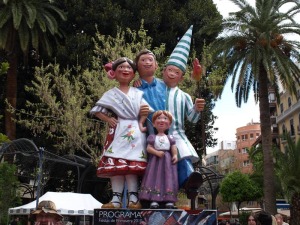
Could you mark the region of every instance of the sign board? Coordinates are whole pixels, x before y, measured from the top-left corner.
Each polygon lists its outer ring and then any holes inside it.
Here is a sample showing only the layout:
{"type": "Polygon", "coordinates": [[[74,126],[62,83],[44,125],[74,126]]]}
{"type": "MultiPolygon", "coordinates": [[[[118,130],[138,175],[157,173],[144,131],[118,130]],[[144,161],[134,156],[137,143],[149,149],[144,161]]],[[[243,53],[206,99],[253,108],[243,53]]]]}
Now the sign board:
{"type": "Polygon", "coordinates": [[[94,225],[152,225],[195,225],[199,224],[204,225],[217,225],[217,214],[216,210],[204,210],[200,212],[196,213],[189,213],[183,210],[155,209],[130,210],[128,209],[94,209],[94,225]]]}

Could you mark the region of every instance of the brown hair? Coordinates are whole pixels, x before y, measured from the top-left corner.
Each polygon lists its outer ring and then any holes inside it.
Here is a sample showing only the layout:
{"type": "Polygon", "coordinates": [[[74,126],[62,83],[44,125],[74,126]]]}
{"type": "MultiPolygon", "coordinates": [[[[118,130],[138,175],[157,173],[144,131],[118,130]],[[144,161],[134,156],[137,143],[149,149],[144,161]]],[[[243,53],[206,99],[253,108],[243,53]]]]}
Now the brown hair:
{"type": "Polygon", "coordinates": [[[136,65],[137,65],[139,60],[142,55],[149,54],[153,56],[156,61],[156,58],[153,52],[147,49],[144,49],[140,51],[136,56],[135,60],[134,60],[136,65]]]}
{"type": "Polygon", "coordinates": [[[250,217],[251,215],[253,217],[255,222],[257,223],[257,215],[253,213],[252,212],[249,216],[248,214],[247,221],[250,217]]]}
{"type": "Polygon", "coordinates": [[[167,116],[170,121],[171,124],[172,122],[172,115],[169,111],[163,110],[160,110],[156,111],[153,115],[152,120],[153,124],[157,118],[158,117],[163,114],[163,115],[167,116]]]}
{"type": "Polygon", "coordinates": [[[125,62],[126,62],[131,66],[135,73],[136,71],[136,66],[134,62],[130,59],[126,57],[123,57],[119,58],[112,63],[112,70],[115,71],[119,65],[125,62]]]}

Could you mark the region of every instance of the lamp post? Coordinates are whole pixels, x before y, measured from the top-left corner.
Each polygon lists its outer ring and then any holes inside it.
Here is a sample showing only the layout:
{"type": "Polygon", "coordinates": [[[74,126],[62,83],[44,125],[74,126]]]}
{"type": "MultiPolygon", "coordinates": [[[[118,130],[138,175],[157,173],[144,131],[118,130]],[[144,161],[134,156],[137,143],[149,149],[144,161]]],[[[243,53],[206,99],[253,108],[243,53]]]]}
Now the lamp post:
{"type": "Polygon", "coordinates": [[[39,165],[38,178],[37,182],[38,182],[37,186],[36,201],[36,209],[38,208],[39,200],[41,189],[41,185],[43,170],[43,163],[44,153],[44,149],[45,148],[41,147],[39,149],[39,165]]]}

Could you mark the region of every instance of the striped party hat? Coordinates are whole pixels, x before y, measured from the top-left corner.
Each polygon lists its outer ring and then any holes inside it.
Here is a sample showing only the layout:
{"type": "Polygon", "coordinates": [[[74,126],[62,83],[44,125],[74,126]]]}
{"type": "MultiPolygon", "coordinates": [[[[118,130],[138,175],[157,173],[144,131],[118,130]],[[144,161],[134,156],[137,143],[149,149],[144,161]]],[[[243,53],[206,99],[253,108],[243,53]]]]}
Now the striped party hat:
{"type": "Polygon", "coordinates": [[[186,71],[186,67],[189,54],[191,41],[193,25],[190,26],[190,27],[184,35],[177,44],[170,57],[166,65],[173,65],[177,67],[183,71],[184,72],[186,71]]]}

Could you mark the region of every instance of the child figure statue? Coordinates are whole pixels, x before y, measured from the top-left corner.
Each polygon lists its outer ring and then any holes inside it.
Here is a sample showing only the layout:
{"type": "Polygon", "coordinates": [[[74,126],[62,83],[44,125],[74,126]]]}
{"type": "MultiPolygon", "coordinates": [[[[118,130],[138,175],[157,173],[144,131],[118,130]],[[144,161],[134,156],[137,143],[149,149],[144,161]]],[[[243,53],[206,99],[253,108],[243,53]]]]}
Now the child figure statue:
{"type": "Polygon", "coordinates": [[[165,202],[165,208],[175,208],[174,204],[177,200],[178,185],[177,164],[178,159],[177,156],[177,149],[175,143],[175,139],[170,135],[166,135],[165,132],[169,129],[172,122],[172,115],[167,111],[163,110],[159,110],[154,113],[152,118],[153,126],[158,131],[156,135],[152,134],[148,136],[147,141],[147,150],[149,158],[148,163],[145,174],[142,181],[139,197],[142,200],[146,200],[151,201],[150,208],[156,209],[160,207],[158,202],[165,202]]]}

